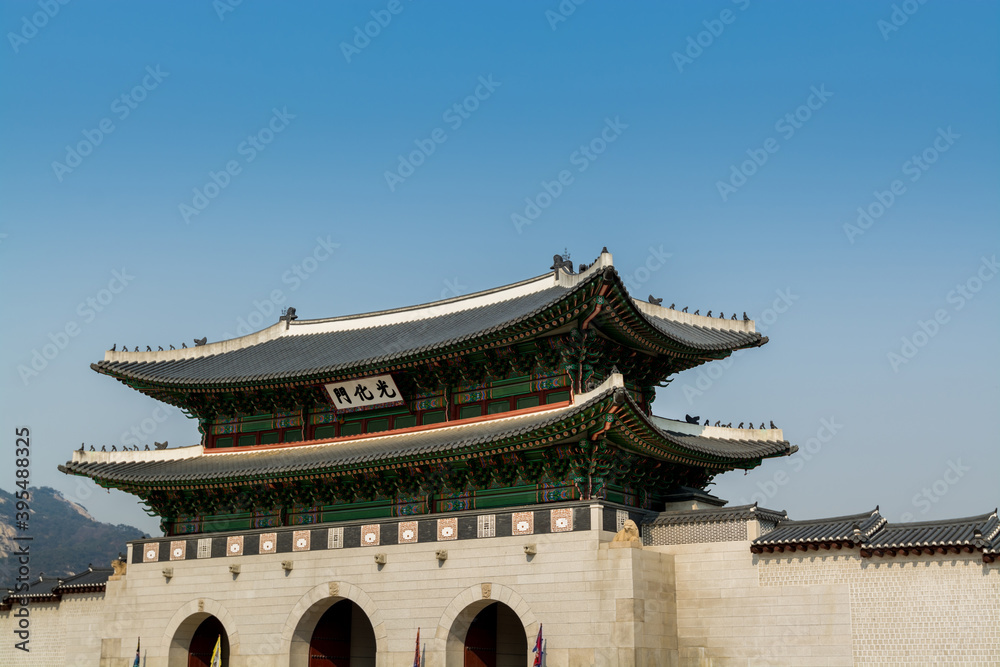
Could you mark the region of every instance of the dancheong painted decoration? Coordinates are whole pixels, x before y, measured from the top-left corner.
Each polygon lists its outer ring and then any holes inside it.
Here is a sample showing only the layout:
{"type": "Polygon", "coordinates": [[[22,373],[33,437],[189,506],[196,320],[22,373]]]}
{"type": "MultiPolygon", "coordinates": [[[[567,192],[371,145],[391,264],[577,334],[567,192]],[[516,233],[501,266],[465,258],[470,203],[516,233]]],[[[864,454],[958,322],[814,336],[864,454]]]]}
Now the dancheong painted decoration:
{"type": "Polygon", "coordinates": [[[716,426],[654,416],[650,409],[656,391],[677,373],[768,342],[748,319],[714,319],[630,297],[606,250],[591,264],[574,273],[571,262],[558,262],[549,273],[506,286],[430,304],[352,316],[309,320],[285,317],[271,327],[241,338],[170,351],[110,351],[93,368],[147,395],[182,409],[198,422],[202,441],[194,446],[146,451],[108,452],[79,451],[60,469],[138,496],[157,515],[167,536],[394,517],[596,498],[653,511],[681,491],[703,490],[719,472],[757,467],[763,459],[795,452],[778,429],[716,426]]]}

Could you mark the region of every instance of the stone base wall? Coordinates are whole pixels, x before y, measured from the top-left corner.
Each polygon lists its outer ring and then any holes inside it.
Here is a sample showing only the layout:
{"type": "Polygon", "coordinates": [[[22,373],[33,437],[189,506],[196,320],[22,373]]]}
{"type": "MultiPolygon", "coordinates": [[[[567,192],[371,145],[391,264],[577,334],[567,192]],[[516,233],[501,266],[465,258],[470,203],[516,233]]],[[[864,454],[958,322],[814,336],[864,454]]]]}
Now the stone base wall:
{"type": "MultiPolygon", "coordinates": [[[[8,640],[0,648],[0,663],[33,666],[131,664],[137,636],[142,638],[143,667],[186,665],[185,648],[198,624],[211,613],[221,621],[229,634],[230,667],[285,667],[301,661],[302,638],[310,636],[311,628],[299,626],[307,618],[314,624],[321,610],[339,598],[355,601],[373,626],[378,651],[376,665],[412,665],[416,630],[419,626],[425,667],[461,666],[464,631],[478,610],[496,600],[511,608],[522,624],[530,650],[542,622],[548,665],[593,665],[676,664],[676,650],[671,557],[637,547],[610,548],[611,533],[597,530],[437,543],[396,544],[379,547],[130,564],[124,579],[109,582],[102,600],[31,605],[32,654],[15,656],[8,640]],[[447,547],[447,560],[439,561],[435,551],[447,547]],[[384,553],[387,562],[380,566],[373,557],[384,553]],[[167,581],[162,572],[170,566],[174,575],[167,581]],[[535,545],[535,555],[525,554],[527,544],[535,545]],[[240,565],[240,574],[231,574],[230,565],[240,565]],[[291,570],[282,569],[282,561],[291,561],[291,570]]],[[[6,637],[14,620],[11,612],[0,612],[0,629],[6,637]]]]}
{"type": "Polygon", "coordinates": [[[303,663],[312,629],[324,610],[339,599],[351,599],[374,628],[378,666],[411,666],[416,632],[419,626],[425,667],[461,666],[464,635],[478,611],[497,600],[513,610],[531,648],[543,622],[547,665],[652,665],[712,667],[878,665],[1000,665],[1000,564],[983,565],[978,554],[863,559],[851,551],[753,555],[748,540],[643,547],[610,541],[613,533],[601,529],[600,507],[592,507],[592,530],[372,547],[156,562],[132,562],[125,577],[108,583],[105,594],[68,595],[60,602],[30,604],[31,653],[14,650],[17,607],[0,613],[0,664],[44,667],[131,664],[137,637],[142,639],[143,667],[186,665],[186,648],[197,625],[211,614],[228,630],[231,667],[290,667],[303,663]],[[385,564],[375,562],[375,553],[385,554],[385,564]],[[436,552],[444,548],[448,558],[439,561],[436,552]]]}

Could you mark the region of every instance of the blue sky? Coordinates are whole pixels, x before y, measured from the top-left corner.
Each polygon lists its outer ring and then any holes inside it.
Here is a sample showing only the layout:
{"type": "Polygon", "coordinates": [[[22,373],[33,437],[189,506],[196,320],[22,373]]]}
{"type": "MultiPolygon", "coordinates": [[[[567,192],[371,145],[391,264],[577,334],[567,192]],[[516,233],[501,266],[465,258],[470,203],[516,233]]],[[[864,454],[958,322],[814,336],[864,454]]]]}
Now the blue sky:
{"type": "Polygon", "coordinates": [[[736,422],[774,420],[808,454],[721,476],[713,491],[734,503],[757,501],[800,518],[860,512],[879,504],[890,520],[923,520],[981,514],[998,506],[998,266],[998,6],[992,3],[782,2],[634,3],[249,3],[72,3],[3,2],[0,83],[5,91],[0,128],[0,271],[4,340],[0,402],[8,455],[0,488],[13,489],[13,428],[28,424],[34,433],[31,483],[56,487],[103,519],[157,529],[132,498],[56,472],[79,443],[115,445],[134,427],[146,441],[196,442],[194,423],[88,368],[113,344],[164,346],[270,325],[288,304],[305,319],[401,306],[498,286],[542,273],[565,247],[576,261],[591,261],[605,244],[641,299],[651,293],[693,310],[748,313],[766,327],[768,346],[734,355],[732,362],[685,372],[657,396],[656,414],[736,422]],[[46,343],[51,359],[33,369],[46,343]]]}

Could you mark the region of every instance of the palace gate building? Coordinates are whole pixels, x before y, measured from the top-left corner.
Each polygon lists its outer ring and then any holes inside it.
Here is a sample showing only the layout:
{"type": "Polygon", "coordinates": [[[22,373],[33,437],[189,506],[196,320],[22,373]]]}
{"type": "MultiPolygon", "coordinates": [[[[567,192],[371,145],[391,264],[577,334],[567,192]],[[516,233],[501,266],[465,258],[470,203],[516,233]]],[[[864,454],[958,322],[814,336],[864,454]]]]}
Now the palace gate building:
{"type": "Polygon", "coordinates": [[[559,257],[550,273],[511,285],[430,304],[353,316],[299,321],[291,308],[274,326],[240,338],[169,351],[108,351],[93,369],[197,419],[202,441],[192,446],[136,451],[77,451],[61,470],[131,494],[161,519],[162,536],[130,542],[125,559],[63,581],[36,581],[27,592],[9,593],[0,606],[0,629],[16,630],[18,609],[31,610],[32,653],[0,646],[0,664],[49,665],[130,665],[139,637],[144,667],[207,665],[218,640],[226,666],[413,665],[415,648],[426,667],[531,665],[536,638],[542,634],[545,665],[835,665],[1000,663],[1000,526],[996,511],[962,520],[890,525],[876,509],[850,516],[803,522],[755,505],[732,507],[704,490],[720,472],[752,468],[797,450],[773,424],[710,424],[652,415],[653,396],[677,373],[767,343],[750,319],[695,315],[629,296],[607,251],[577,271],[559,257]]]}

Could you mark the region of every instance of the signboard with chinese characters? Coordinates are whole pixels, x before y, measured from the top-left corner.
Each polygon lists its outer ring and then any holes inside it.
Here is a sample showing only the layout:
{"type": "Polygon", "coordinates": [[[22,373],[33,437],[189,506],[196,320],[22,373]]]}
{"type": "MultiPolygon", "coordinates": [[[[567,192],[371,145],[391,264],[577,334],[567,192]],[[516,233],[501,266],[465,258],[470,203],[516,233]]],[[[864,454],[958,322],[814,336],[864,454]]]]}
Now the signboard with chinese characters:
{"type": "Polygon", "coordinates": [[[403,405],[404,401],[391,375],[380,375],[324,385],[333,404],[339,412],[351,412],[368,409],[389,407],[403,405]]]}

